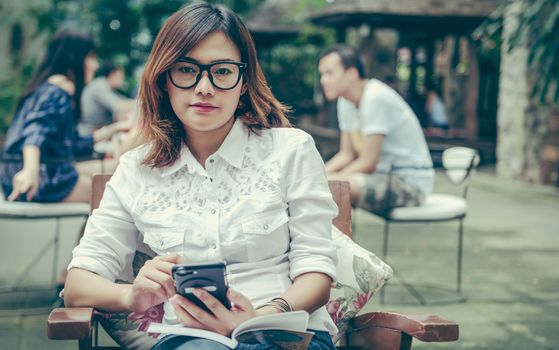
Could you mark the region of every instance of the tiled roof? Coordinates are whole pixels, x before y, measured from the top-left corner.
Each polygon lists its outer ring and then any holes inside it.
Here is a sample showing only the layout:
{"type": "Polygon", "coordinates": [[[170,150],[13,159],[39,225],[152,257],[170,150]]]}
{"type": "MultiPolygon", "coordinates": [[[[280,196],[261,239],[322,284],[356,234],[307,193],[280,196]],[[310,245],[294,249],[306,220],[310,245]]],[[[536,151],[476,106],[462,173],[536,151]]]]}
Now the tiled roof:
{"type": "Polygon", "coordinates": [[[334,0],[333,2],[311,16],[315,21],[321,18],[336,15],[366,14],[431,17],[485,17],[491,14],[497,6],[499,0],[334,0]]]}

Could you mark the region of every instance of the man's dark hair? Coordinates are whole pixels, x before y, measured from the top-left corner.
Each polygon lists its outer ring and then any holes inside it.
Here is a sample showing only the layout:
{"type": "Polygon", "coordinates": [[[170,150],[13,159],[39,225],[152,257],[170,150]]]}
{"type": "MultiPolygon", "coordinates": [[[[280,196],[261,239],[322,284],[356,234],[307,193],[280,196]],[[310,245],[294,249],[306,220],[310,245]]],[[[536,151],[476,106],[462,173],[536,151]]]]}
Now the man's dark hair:
{"type": "Polygon", "coordinates": [[[104,61],[100,68],[97,71],[97,76],[102,77],[108,77],[112,72],[117,70],[121,68],[120,67],[112,61],[104,61]]]}
{"type": "Polygon", "coordinates": [[[328,55],[334,53],[338,54],[340,58],[342,64],[345,69],[354,68],[357,70],[360,78],[366,78],[365,70],[363,61],[356,49],[352,47],[348,46],[344,44],[335,44],[322,52],[319,58],[319,60],[328,55]]]}

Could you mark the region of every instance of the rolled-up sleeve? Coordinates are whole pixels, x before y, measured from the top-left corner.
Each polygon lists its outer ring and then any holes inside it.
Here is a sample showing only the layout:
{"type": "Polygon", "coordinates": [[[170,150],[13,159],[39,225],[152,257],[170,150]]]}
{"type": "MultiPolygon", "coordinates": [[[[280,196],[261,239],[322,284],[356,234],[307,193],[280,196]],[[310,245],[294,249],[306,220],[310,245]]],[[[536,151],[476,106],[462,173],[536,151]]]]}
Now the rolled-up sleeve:
{"type": "Polygon", "coordinates": [[[55,100],[44,100],[40,101],[35,108],[24,116],[24,120],[22,134],[24,145],[33,145],[40,148],[49,137],[59,133],[59,126],[57,121],[64,118],[59,117],[67,113],[71,113],[69,104],[60,98],[55,100]]]}
{"type": "Polygon", "coordinates": [[[330,192],[323,162],[316,148],[312,139],[309,135],[303,134],[304,139],[291,154],[286,167],[286,172],[285,197],[288,205],[289,215],[290,249],[289,255],[290,265],[290,278],[293,279],[302,274],[310,272],[320,272],[326,274],[335,280],[335,275],[337,259],[336,254],[336,246],[331,237],[332,220],[337,214],[337,207],[330,192]]]}
{"type": "Polygon", "coordinates": [[[133,170],[126,161],[122,161],[107,185],[99,208],[94,210],[87,223],[84,234],[79,244],[73,251],[73,257],[67,269],[79,268],[93,272],[112,281],[118,277],[134,254],[137,245],[138,231],[130,213],[130,205],[135,184],[133,170]]]}

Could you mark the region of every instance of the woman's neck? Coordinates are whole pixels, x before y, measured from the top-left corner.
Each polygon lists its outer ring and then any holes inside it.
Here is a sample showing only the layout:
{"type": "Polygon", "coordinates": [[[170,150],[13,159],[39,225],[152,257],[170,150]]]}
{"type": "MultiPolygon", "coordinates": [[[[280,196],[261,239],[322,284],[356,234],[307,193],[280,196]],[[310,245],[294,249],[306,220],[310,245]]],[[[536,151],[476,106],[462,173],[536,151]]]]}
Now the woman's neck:
{"type": "Polygon", "coordinates": [[[51,84],[55,85],[64,90],[70,95],[74,95],[76,89],[74,84],[67,76],[60,74],[56,74],[49,77],[48,77],[47,81],[51,84]]]}
{"type": "Polygon", "coordinates": [[[208,157],[215,153],[219,148],[225,139],[234,124],[234,118],[230,118],[232,119],[221,127],[217,129],[209,131],[196,131],[185,127],[185,130],[187,138],[187,145],[190,151],[198,162],[205,168],[205,163],[208,157]]]}

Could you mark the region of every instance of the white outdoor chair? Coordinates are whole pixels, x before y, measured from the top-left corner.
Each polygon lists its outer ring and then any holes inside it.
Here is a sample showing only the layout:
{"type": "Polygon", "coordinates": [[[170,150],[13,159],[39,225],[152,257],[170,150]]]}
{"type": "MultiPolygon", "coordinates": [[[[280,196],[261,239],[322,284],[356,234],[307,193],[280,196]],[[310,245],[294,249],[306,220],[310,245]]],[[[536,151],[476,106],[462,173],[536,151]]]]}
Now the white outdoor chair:
{"type": "MultiPolygon", "coordinates": [[[[38,252],[35,256],[29,258],[29,263],[26,264],[22,271],[9,286],[0,288],[0,295],[12,294],[23,292],[31,292],[43,289],[55,289],[57,284],[58,265],[59,255],[60,227],[61,220],[65,218],[80,217],[87,219],[89,212],[89,203],[39,203],[17,202],[8,202],[0,189],[0,220],[27,220],[50,219],[55,220],[55,231],[52,237],[38,252]],[[51,248],[53,251],[53,256],[51,281],[51,285],[44,288],[35,286],[31,287],[22,287],[23,283],[33,269],[41,264],[41,259],[48,253],[51,248]]],[[[1,235],[10,234],[15,234],[15,232],[6,232],[3,228],[1,235]]]]}
{"type": "MultiPolygon", "coordinates": [[[[456,293],[461,296],[462,270],[463,232],[463,220],[467,213],[467,203],[466,199],[468,188],[468,179],[479,163],[479,156],[476,150],[465,147],[451,147],[444,151],[442,157],[442,163],[447,176],[452,183],[462,188],[462,195],[435,193],[428,195],[422,206],[394,208],[385,214],[375,214],[380,216],[385,220],[383,246],[383,258],[386,262],[388,255],[389,228],[391,223],[426,223],[451,221],[455,220],[459,221],[458,234],[457,269],[457,280],[456,293]]],[[[403,284],[418,300],[422,304],[426,304],[425,298],[412,286],[406,283],[401,279],[403,284]]],[[[381,290],[380,302],[384,304],[384,294],[386,287],[381,290]]]]}

